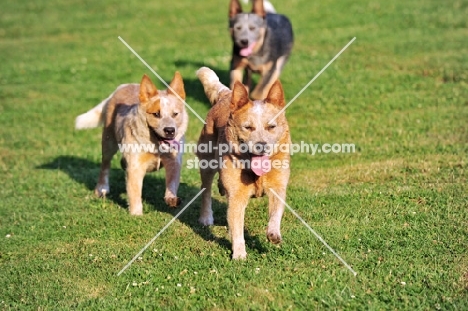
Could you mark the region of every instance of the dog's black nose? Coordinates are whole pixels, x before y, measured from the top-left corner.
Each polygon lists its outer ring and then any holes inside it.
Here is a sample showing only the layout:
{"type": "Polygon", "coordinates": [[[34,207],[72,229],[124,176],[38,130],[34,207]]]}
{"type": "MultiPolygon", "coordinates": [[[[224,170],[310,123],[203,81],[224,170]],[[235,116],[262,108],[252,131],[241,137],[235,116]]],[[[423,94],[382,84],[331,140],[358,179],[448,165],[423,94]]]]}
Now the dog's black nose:
{"type": "Polygon", "coordinates": [[[248,46],[248,40],[246,39],[241,39],[240,42],[242,46],[248,46]]]}
{"type": "Polygon", "coordinates": [[[165,127],[164,129],[164,133],[168,136],[174,136],[175,132],[175,127],[165,127]]]}

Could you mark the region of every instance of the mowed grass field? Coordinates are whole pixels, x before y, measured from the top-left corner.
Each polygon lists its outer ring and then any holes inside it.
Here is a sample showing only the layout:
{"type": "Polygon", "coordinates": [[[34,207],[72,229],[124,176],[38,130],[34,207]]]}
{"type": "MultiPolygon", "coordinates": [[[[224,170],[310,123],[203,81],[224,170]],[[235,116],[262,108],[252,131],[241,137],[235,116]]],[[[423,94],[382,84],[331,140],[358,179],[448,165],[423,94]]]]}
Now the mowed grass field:
{"type": "MultiPolygon", "coordinates": [[[[247,261],[230,261],[231,253],[226,221],[226,199],[214,192],[215,226],[207,228],[197,224],[199,198],[120,276],[116,274],[179,212],[163,205],[164,171],[148,174],[143,185],[144,217],[128,216],[124,172],[120,170],[119,157],[114,158],[111,175],[111,193],[105,201],[92,195],[100,165],[100,129],[74,131],[74,118],[97,104],[121,83],[138,82],[146,72],[161,90],[165,86],[117,39],[120,35],[167,82],[178,69],[184,78],[188,103],[203,119],[210,108],[194,72],[202,65],[213,68],[227,84],[231,45],[227,26],[228,1],[87,1],[4,1],[0,14],[0,310],[129,310],[136,309],[159,310],[430,310],[468,310],[468,188],[467,183],[468,123],[468,2],[427,0],[364,1],[339,0],[319,1],[297,0],[273,2],[277,10],[289,16],[295,32],[295,47],[281,77],[287,100],[291,100],[354,36],[356,41],[286,110],[293,141],[314,144],[356,144],[355,153],[293,154],[287,202],[358,274],[354,277],[288,209],[282,223],[283,242],[279,247],[269,244],[265,236],[268,215],[266,198],[250,200],[246,218],[247,261]]],[[[198,171],[184,167],[179,195],[188,203],[201,189],[198,171]]],[[[195,142],[203,125],[191,111],[187,142],[195,142]]],[[[194,154],[185,154],[184,162],[194,159],[194,154]]]]}

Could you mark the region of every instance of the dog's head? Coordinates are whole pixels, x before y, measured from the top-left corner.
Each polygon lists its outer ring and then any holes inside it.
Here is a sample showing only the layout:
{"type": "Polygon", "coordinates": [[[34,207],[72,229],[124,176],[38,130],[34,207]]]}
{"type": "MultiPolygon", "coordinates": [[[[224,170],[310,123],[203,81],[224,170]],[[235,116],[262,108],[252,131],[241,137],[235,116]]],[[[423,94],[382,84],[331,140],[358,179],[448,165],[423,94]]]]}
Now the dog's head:
{"type": "MultiPolygon", "coordinates": [[[[266,167],[265,162],[269,162],[269,158],[282,150],[281,144],[289,144],[289,129],[283,109],[285,105],[284,94],[281,83],[277,80],[271,87],[267,96],[264,100],[259,100],[251,101],[247,91],[243,84],[236,82],[233,87],[230,108],[231,113],[226,128],[226,138],[228,142],[234,146],[238,146],[238,150],[248,152],[252,161],[260,161],[261,167],[266,167]]],[[[258,176],[265,172],[259,172],[254,171],[258,176]]]]}
{"type": "Polygon", "coordinates": [[[231,0],[229,12],[229,27],[236,53],[243,57],[247,57],[258,50],[262,44],[265,33],[266,25],[265,17],[266,13],[263,6],[263,0],[253,0],[253,8],[251,13],[243,13],[241,5],[238,0],[231,0]]]}
{"type": "Polygon", "coordinates": [[[140,106],[145,112],[146,116],[146,120],[149,128],[159,141],[164,141],[170,144],[174,141],[179,141],[186,131],[188,117],[184,107],[185,93],[184,86],[182,78],[178,71],[176,72],[168,90],[158,91],[156,87],[152,82],[148,76],[144,75],[140,84],[140,90],[139,94],[140,106]]]}

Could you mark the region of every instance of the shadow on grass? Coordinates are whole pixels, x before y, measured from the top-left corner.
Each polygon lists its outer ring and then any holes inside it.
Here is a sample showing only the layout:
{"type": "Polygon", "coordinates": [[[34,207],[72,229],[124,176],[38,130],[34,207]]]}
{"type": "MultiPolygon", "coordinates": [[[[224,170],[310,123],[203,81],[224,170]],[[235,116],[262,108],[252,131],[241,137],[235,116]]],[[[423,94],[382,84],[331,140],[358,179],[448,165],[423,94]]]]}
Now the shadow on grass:
{"type": "MultiPolygon", "coordinates": [[[[151,206],[156,211],[170,214],[174,217],[201,189],[182,183],[180,184],[178,196],[182,198],[182,203],[180,207],[175,209],[167,206],[164,202],[165,181],[164,177],[165,172],[160,172],[146,174],[143,184],[142,196],[144,201],[151,206]]],[[[56,158],[51,162],[37,167],[37,169],[60,170],[67,174],[74,180],[86,186],[90,191],[94,191],[100,168],[97,163],[87,159],[74,156],[63,155],[56,158]]],[[[224,248],[231,249],[231,242],[224,238],[216,236],[213,232],[211,227],[205,227],[199,224],[198,221],[200,202],[200,198],[197,198],[187,210],[183,214],[179,216],[178,220],[188,226],[197,234],[205,240],[215,242],[224,248]]],[[[109,181],[111,190],[106,198],[125,209],[127,208],[127,201],[121,196],[126,193],[125,180],[125,172],[120,169],[111,169],[109,181]]],[[[227,226],[226,219],[226,204],[217,200],[213,199],[213,208],[216,226],[227,226]]],[[[248,248],[264,254],[266,250],[257,236],[251,236],[246,230],[245,235],[246,244],[248,248]]]]}

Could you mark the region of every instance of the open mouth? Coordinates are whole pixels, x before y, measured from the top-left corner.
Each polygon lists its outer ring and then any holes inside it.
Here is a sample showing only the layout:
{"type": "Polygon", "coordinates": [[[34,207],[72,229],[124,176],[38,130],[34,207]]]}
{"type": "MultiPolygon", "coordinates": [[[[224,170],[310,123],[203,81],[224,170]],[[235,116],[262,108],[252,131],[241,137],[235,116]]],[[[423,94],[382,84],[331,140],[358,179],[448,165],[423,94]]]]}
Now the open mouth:
{"type": "Polygon", "coordinates": [[[176,151],[180,151],[180,144],[177,140],[173,139],[159,138],[158,139],[161,145],[166,145],[170,151],[174,150],[176,151]]]}
{"type": "Polygon", "coordinates": [[[168,135],[168,137],[164,137],[159,135],[158,134],[153,128],[151,130],[156,137],[158,141],[162,144],[163,144],[167,145],[171,147],[175,147],[176,150],[179,150],[180,144],[176,139],[175,141],[175,135],[168,135]]]}
{"type": "Polygon", "coordinates": [[[267,144],[262,143],[251,145],[247,143],[243,140],[240,140],[240,150],[242,153],[242,149],[246,148],[249,150],[248,153],[250,156],[250,168],[257,176],[261,176],[271,171],[272,167],[270,157],[271,153],[270,152],[267,144]]]}
{"type": "Polygon", "coordinates": [[[256,42],[253,42],[248,46],[240,49],[240,52],[239,52],[241,56],[246,57],[250,56],[253,52],[254,48],[256,44],[256,42]]]}

